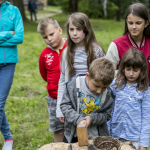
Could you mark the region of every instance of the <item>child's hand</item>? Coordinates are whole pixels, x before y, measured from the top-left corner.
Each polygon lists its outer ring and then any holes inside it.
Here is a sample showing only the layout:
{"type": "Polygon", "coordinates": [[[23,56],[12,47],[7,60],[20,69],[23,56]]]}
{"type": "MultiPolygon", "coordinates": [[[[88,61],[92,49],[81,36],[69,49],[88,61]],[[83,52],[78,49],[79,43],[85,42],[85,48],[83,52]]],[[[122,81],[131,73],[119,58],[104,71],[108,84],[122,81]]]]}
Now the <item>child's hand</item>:
{"type": "Polygon", "coordinates": [[[139,146],[139,150],[147,150],[147,147],[145,147],[139,146]]]}
{"type": "Polygon", "coordinates": [[[59,119],[61,123],[66,123],[64,121],[64,117],[60,117],[57,119],[59,119]]]}
{"type": "Polygon", "coordinates": [[[91,122],[91,117],[90,116],[86,116],[85,119],[86,119],[86,123],[87,127],[90,126],[91,122]]]}
{"type": "Polygon", "coordinates": [[[12,36],[16,33],[14,31],[12,31],[11,30],[12,36]]]}
{"type": "Polygon", "coordinates": [[[83,120],[79,122],[78,125],[86,124],[86,120],[83,120]]]}

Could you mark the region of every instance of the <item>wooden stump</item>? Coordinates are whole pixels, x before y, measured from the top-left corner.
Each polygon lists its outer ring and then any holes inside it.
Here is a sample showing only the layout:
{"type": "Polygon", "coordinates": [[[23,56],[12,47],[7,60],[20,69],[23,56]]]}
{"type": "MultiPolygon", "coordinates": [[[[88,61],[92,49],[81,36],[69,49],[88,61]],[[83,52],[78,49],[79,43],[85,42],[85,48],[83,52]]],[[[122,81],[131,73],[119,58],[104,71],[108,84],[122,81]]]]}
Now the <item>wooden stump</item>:
{"type": "MultiPolygon", "coordinates": [[[[78,143],[66,143],[61,142],[57,143],[53,143],[47,144],[36,150],[69,150],[69,146],[72,145],[72,150],[88,150],[88,147],[86,146],[79,147],[78,143]]],[[[121,145],[121,149],[119,150],[136,150],[133,146],[131,142],[125,142],[121,144],[119,145],[121,145]]],[[[88,140],[89,145],[90,144],[93,144],[93,140],[88,140]]],[[[111,150],[116,150],[116,148],[114,148],[111,150]]],[[[101,150],[103,149],[99,149],[97,150],[101,150]]],[[[104,148],[103,150],[105,150],[104,148]]]]}
{"type": "Polygon", "coordinates": [[[61,142],[59,143],[53,143],[47,144],[36,150],[68,150],[68,148],[70,144],[61,142]]]}

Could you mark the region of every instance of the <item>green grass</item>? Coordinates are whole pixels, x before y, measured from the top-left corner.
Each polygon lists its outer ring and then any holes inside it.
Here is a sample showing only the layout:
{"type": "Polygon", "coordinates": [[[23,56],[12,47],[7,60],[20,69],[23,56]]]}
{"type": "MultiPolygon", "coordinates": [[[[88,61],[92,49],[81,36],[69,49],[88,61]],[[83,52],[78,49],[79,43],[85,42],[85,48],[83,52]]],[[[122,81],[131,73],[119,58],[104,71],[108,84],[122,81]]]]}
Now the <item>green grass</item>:
{"type": "MultiPolygon", "coordinates": [[[[37,24],[27,21],[29,22],[24,23],[25,31],[24,40],[23,44],[18,45],[18,49],[20,61],[16,66],[15,77],[8,97],[6,102],[5,109],[7,117],[10,127],[14,142],[13,146],[14,150],[34,150],[40,147],[45,144],[53,142],[53,133],[48,131],[49,129],[49,123],[48,118],[46,97],[47,95],[46,87],[46,83],[42,79],[39,73],[38,63],[38,59],[41,52],[47,45],[44,42],[42,38],[38,32],[37,34],[37,24]]],[[[122,35],[123,29],[123,21],[119,22],[112,20],[98,20],[90,19],[91,23],[98,41],[99,41],[103,48],[107,51],[109,45],[112,40],[117,37],[122,35]]],[[[68,15],[61,14],[53,17],[57,19],[64,31],[63,33],[63,37],[66,37],[64,25],[67,19],[68,15]]],[[[0,149],[2,148],[4,140],[3,139],[2,134],[0,134],[0,149]]]]}
{"type": "Polygon", "coordinates": [[[61,7],[59,6],[46,6],[51,9],[56,9],[61,10],[61,7]]]}

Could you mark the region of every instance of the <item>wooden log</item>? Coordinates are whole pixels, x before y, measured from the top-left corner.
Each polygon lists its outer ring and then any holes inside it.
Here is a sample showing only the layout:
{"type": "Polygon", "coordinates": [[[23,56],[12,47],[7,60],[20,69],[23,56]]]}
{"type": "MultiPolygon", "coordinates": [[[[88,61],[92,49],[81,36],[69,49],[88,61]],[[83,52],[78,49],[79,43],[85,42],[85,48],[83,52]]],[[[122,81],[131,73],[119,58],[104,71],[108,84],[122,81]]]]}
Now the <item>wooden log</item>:
{"type": "Polygon", "coordinates": [[[57,143],[53,143],[47,144],[36,150],[68,150],[68,148],[70,144],[69,143],[59,142],[57,143]]]}
{"type": "MultiPolygon", "coordinates": [[[[78,143],[67,143],[60,142],[58,143],[53,143],[47,144],[36,150],[70,150],[68,149],[70,145],[71,144],[72,148],[72,150],[88,150],[88,146],[85,146],[79,147],[78,143]]],[[[130,143],[132,142],[123,142],[125,143],[121,143],[121,147],[120,150],[136,150],[135,147],[130,143]]],[[[88,142],[89,144],[93,144],[93,140],[89,140],[88,142]]],[[[112,148],[114,149],[110,149],[113,150],[117,150],[116,148],[112,148]]],[[[107,149],[103,149],[104,150],[109,150],[107,149]]],[[[98,150],[102,150],[102,149],[98,149],[98,150]]]]}
{"type": "MultiPolygon", "coordinates": [[[[57,143],[53,143],[47,144],[36,150],[68,150],[70,145],[71,144],[72,148],[72,150],[88,150],[88,147],[86,146],[79,147],[78,142],[76,143],[68,143],[59,142],[57,143]]],[[[93,140],[89,140],[88,142],[89,144],[93,144],[93,140]]]]}
{"type": "Polygon", "coordinates": [[[77,134],[78,142],[79,146],[87,146],[88,144],[88,135],[87,128],[86,124],[81,124],[83,125],[78,125],[77,128],[77,134]]]}

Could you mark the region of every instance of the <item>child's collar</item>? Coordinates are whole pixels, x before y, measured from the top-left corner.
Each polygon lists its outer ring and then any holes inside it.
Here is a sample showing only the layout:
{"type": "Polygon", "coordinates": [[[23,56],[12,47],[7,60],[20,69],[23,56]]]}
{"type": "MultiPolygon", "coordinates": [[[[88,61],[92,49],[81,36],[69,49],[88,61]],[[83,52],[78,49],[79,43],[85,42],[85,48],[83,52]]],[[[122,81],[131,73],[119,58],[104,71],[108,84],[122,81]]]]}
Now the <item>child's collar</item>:
{"type": "MultiPolygon", "coordinates": [[[[63,38],[64,42],[64,44],[62,48],[60,49],[63,49],[65,45],[66,47],[67,43],[67,39],[65,38],[63,38]]],[[[56,50],[52,47],[48,45],[47,47],[48,47],[52,50],[56,52],[60,50],[56,50]]]]}
{"type": "Polygon", "coordinates": [[[128,37],[133,47],[140,48],[142,48],[144,46],[145,42],[145,38],[144,33],[140,44],[139,46],[138,46],[132,37],[130,33],[129,32],[128,37]]]}
{"type": "Polygon", "coordinates": [[[130,85],[129,86],[128,82],[126,82],[126,85],[128,85],[128,87],[136,87],[137,85],[137,83],[130,85]]]}
{"type": "Polygon", "coordinates": [[[48,45],[48,46],[51,50],[56,51],[55,49],[48,45]]]}

